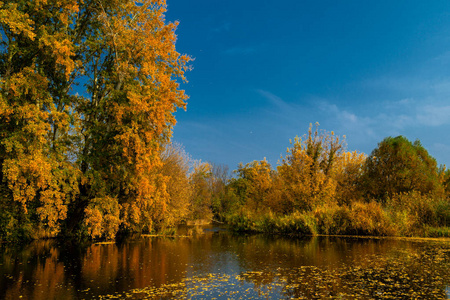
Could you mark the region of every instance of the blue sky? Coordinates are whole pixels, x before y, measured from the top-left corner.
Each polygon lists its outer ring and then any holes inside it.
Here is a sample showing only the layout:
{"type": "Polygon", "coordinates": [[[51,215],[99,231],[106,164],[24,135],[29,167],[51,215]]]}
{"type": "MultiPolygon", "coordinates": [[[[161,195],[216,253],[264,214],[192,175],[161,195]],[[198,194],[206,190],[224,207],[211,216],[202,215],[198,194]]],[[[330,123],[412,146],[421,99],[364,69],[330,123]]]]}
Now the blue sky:
{"type": "Polygon", "coordinates": [[[174,140],[183,144],[193,158],[228,165],[232,171],[241,162],[246,163],[266,157],[274,168],[281,155],[285,155],[289,140],[306,133],[310,123],[319,122],[322,129],[346,136],[348,150],[356,150],[369,154],[384,137],[403,135],[412,141],[419,139],[432,156],[441,164],[450,165],[450,1],[367,1],[239,0],[168,0],[167,21],[179,20],[177,51],[193,56],[193,70],[187,73],[188,83],[181,86],[190,97],[186,111],[176,112],[178,122],[174,129],[174,140]]]}

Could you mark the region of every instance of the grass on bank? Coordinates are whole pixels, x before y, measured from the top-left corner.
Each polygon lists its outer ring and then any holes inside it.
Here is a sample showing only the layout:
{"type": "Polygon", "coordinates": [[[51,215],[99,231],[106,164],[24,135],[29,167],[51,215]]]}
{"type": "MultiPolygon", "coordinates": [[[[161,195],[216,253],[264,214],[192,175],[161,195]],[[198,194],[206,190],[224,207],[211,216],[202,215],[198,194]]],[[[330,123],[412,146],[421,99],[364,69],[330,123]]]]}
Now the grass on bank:
{"type": "Polygon", "coordinates": [[[238,211],[225,217],[227,222],[233,230],[239,231],[278,234],[297,235],[352,235],[367,236],[450,237],[450,202],[444,200],[436,201],[430,197],[412,194],[404,194],[391,199],[384,204],[375,201],[367,202],[354,202],[349,205],[325,204],[317,206],[313,210],[303,211],[295,211],[289,214],[277,214],[270,211],[261,212],[253,212],[242,208],[238,211]]]}

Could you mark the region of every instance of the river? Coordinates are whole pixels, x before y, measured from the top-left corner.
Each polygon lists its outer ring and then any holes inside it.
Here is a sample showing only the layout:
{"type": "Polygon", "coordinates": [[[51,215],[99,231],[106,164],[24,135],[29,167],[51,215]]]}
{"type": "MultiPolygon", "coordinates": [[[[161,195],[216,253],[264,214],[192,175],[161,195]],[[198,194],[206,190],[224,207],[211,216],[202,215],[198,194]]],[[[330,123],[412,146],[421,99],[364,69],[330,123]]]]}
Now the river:
{"type": "Polygon", "coordinates": [[[77,246],[62,243],[55,240],[36,241],[25,246],[0,245],[0,299],[211,299],[424,299],[450,299],[450,242],[413,241],[393,239],[318,237],[293,238],[258,235],[238,235],[216,227],[206,226],[203,234],[190,237],[164,238],[160,237],[144,237],[120,243],[93,244],[85,246],[77,246]]]}

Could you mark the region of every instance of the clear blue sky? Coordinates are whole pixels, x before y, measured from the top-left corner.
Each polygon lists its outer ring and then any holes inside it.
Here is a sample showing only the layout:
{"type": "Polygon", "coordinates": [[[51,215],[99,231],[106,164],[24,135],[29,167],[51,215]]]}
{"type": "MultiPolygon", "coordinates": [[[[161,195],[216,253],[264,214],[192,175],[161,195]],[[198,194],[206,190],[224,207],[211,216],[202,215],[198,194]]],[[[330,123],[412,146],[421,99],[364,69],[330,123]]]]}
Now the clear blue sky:
{"type": "Polygon", "coordinates": [[[306,133],[310,123],[320,122],[320,128],[347,136],[348,150],[356,150],[369,154],[384,137],[402,135],[413,141],[418,138],[439,164],[450,164],[450,1],[362,1],[280,0],[276,1],[252,0],[168,0],[167,21],[179,21],[177,49],[194,57],[193,70],[187,73],[188,83],[181,86],[190,97],[186,111],[176,112],[178,122],[174,130],[174,140],[183,144],[193,158],[228,165],[233,171],[239,162],[246,163],[266,157],[274,168],[289,145],[289,140],[306,133]]]}

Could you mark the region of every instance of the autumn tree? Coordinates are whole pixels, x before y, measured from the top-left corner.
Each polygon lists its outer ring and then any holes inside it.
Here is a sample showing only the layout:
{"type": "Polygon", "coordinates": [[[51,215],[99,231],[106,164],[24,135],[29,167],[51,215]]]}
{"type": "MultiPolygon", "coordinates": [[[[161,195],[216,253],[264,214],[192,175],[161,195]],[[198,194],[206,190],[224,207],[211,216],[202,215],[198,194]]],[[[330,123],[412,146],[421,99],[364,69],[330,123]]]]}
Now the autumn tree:
{"type": "Polygon", "coordinates": [[[33,219],[33,227],[53,235],[59,231],[64,220],[66,234],[84,228],[93,236],[113,237],[120,228],[131,231],[152,230],[153,223],[166,208],[169,195],[166,189],[167,178],[154,170],[161,167],[161,145],[168,141],[175,122],[174,113],[177,108],[184,108],[187,96],[179,87],[179,79],[183,80],[189,57],[178,53],[175,48],[177,23],[165,23],[166,4],[164,0],[62,0],[36,1],[14,0],[0,3],[1,44],[0,49],[0,127],[1,208],[7,207],[0,218],[3,228],[19,223],[24,224],[33,219]]]}
{"type": "Polygon", "coordinates": [[[371,155],[368,157],[364,166],[364,187],[369,196],[373,197],[382,201],[386,200],[396,194],[414,191],[422,193],[440,192],[442,188],[440,183],[436,160],[431,156],[418,140],[412,143],[402,135],[397,137],[388,137],[378,144],[378,147],[372,151],[371,155]]]}
{"type": "Polygon", "coordinates": [[[191,197],[193,192],[189,180],[189,175],[191,159],[180,144],[176,143],[169,143],[165,145],[161,155],[162,163],[161,169],[160,171],[162,175],[167,177],[167,190],[169,198],[168,198],[166,211],[162,214],[159,226],[168,227],[178,224],[187,219],[189,215],[191,197]]]}
{"type": "Polygon", "coordinates": [[[199,161],[195,161],[193,166],[193,170],[189,177],[189,181],[191,186],[192,191],[191,198],[191,206],[190,219],[196,219],[211,220],[213,216],[212,211],[212,193],[211,186],[210,182],[213,175],[212,170],[212,165],[209,163],[199,161]]]}
{"type": "Polygon", "coordinates": [[[344,152],[339,156],[337,158],[333,168],[333,173],[332,177],[336,183],[336,188],[335,197],[339,204],[344,204],[348,205],[356,201],[361,199],[363,195],[361,182],[363,174],[365,160],[367,159],[367,155],[354,151],[352,152],[344,152]]]}
{"type": "Polygon", "coordinates": [[[78,64],[75,57],[73,18],[81,11],[77,1],[16,1],[0,2],[0,24],[1,28],[0,57],[0,145],[1,225],[8,234],[18,229],[27,231],[24,235],[32,235],[32,229],[39,229],[40,234],[44,233],[51,235],[58,233],[60,221],[67,217],[67,204],[75,198],[78,193],[79,169],[73,164],[76,139],[72,131],[77,124],[74,110],[76,102],[71,90],[72,85],[77,73],[76,68],[78,64]],[[30,227],[31,220],[37,220],[35,228],[30,227]]]}
{"type": "MultiPolygon", "coordinates": [[[[123,228],[132,231],[151,231],[154,221],[154,217],[166,209],[168,196],[165,177],[153,171],[162,164],[158,155],[161,143],[166,141],[170,136],[172,127],[175,123],[174,113],[177,107],[184,107],[186,96],[178,87],[177,77],[183,79],[189,57],[180,55],[175,49],[176,37],[174,33],[177,24],[169,23],[165,25],[164,14],[166,8],[165,1],[109,1],[91,8],[97,15],[98,27],[90,43],[86,43],[90,54],[86,66],[91,70],[88,90],[92,95],[79,105],[86,114],[82,129],[83,139],[79,161],[86,181],[86,187],[89,193],[101,198],[106,197],[118,203],[121,207],[120,216],[123,228]]],[[[88,205],[86,209],[97,209],[88,205]]],[[[83,207],[83,200],[77,205],[83,207]]]]}
{"type": "Polygon", "coordinates": [[[268,161],[265,158],[264,160],[251,162],[244,165],[241,163],[236,171],[237,178],[231,183],[234,189],[241,200],[241,204],[246,206],[247,209],[256,212],[264,210],[267,208],[267,200],[268,196],[271,191],[273,178],[275,176],[275,172],[272,168],[268,161]]]}
{"type": "Polygon", "coordinates": [[[212,174],[210,181],[211,191],[211,195],[212,209],[216,220],[222,220],[226,212],[231,210],[233,205],[234,196],[228,187],[228,185],[230,178],[229,170],[228,166],[224,165],[216,164],[211,164],[212,168],[211,172],[212,174]]]}
{"type": "Polygon", "coordinates": [[[283,181],[285,188],[285,197],[290,206],[290,210],[309,210],[319,204],[333,199],[335,192],[336,184],[332,178],[331,174],[335,163],[343,150],[344,146],[342,140],[333,133],[319,132],[317,123],[315,130],[310,126],[307,137],[302,138],[296,137],[291,147],[287,149],[287,154],[283,159],[281,164],[278,168],[278,172],[283,181]]]}

